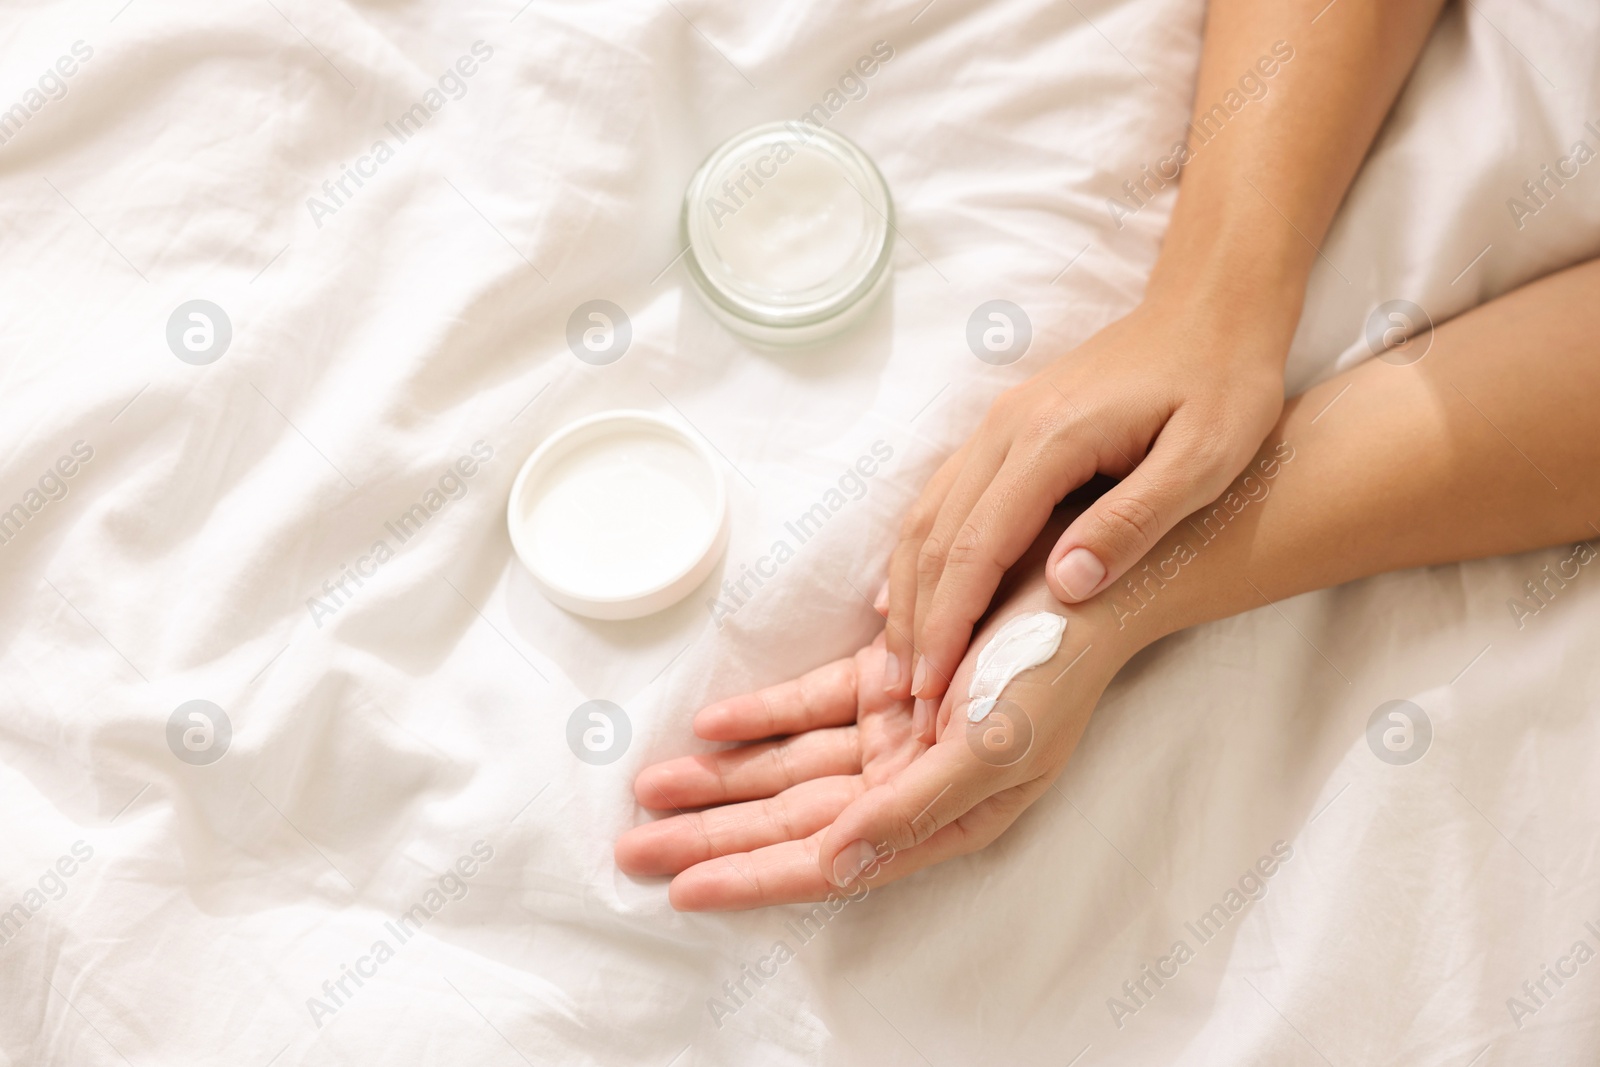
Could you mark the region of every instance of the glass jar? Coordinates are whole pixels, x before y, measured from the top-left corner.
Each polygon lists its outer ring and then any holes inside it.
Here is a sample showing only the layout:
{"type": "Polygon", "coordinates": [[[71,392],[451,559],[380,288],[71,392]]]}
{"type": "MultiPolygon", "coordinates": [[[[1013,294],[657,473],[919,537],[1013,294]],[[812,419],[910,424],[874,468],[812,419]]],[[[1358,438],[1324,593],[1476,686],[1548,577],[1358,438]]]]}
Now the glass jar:
{"type": "Polygon", "coordinates": [[[829,130],[794,121],[763,124],[741,132],[719,146],[695,173],[685,193],[682,220],[689,269],[704,300],[719,320],[739,335],[765,345],[784,346],[811,343],[843,330],[865,313],[890,278],[894,207],[888,186],[870,158],[851,141],[829,130]]]}

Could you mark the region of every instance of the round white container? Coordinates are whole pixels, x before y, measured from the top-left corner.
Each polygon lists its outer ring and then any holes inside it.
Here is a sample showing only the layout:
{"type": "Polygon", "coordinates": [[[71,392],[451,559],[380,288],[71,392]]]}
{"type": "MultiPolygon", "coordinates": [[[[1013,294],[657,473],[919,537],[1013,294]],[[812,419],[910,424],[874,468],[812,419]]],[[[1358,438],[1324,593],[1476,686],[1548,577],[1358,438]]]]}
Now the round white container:
{"type": "Polygon", "coordinates": [[[791,122],[755,126],[722,143],[699,168],[686,190],[681,222],[689,269],[703,298],[717,318],[737,334],[762,344],[780,346],[810,343],[844,330],[866,312],[890,276],[894,207],[888,186],[870,158],[849,140],[829,130],[791,122]]]}
{"type": "Polygon", "coordinates": [[[646,411],[620,410],[596,414],[567,425],[540,444],[524,464],[513,485],[507,511],[509,533],[515,551],[545,595],[561,608],[590,618],[612,620],[637,618],[664,609],[686,596],[713,570],[725,549],[729,533],[727,492],[716,457],[700,440],[669,420],[646,411]]]}

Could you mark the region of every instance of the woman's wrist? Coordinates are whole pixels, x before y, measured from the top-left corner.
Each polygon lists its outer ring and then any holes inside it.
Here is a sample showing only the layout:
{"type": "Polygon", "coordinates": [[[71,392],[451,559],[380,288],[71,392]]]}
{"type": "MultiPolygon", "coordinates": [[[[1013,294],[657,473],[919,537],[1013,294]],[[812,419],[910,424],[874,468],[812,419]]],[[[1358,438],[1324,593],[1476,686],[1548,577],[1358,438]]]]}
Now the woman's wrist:
{"type": "Polygon", "coordinates": [[[1230,223],[1222,210],[1191,221],[1180,210],[1164,240],[1162,251],[1148,281],[1142,305],[1164,315],[1182,314],[1220,335],[1247,333],[1262,338],[1261,347],[1274,350],[1280,368],[1302,312],[1306,287],[1317,252],[1273,215],[1278,227],[1264,226],[1259,218],[1246,223],[1230,223]]]}
{"type": "Polygon", "coordinates": [[[1142,650],[1161,638],[1184,627],[1184,623],[1171,617],[1170,606],[1146,591],[1143,603],[1120,581],[1089,601],[1076,606],[1071,620],[1086,637],[1086,644],[1092,644],[1099,661],[1097,667],[1113,675],[1142,650]]]}
{"type": "Polygon", "coordinates": [[[1260,445],[1252,459],[1217,498],[1176,523],[1123,577],[1078,607],[1087,615],[1085,625],[1101,635],[1103,643],[1124,662],[1147,646],[1175,632],[1247,608],[1252,600],[1242,591],[1254,589],[1244,571],[1258,550],[1257,536],[1268,513],[1281,510],[1280,490],[1305,485],[1304,460],[1298,460],[1295,446],[1286,436],[1286,415],[1260,445]],[[1225,605],[1237,605],[1231,610],[1219,611],[1225,605]]]}
{"type": "MultiPolygon", "coordinates": [[[[1042,581],[1044,561],[1057,538],[1094,498],[1105,483],[1100,481],[1068,496],[1057,508],[1039,537],[1007,575],[996,594],[992,618],[1003,620],[1028,612],[1046,611],[1068,619],[1059,651],[1052,657],[1050,669],[1064,676],[1088,677],[1087,684],[1103,686],[1142,648],[1167,633],[1153,611],[1131,626],[1127,614],[1116,611],[1108,594],[1120,586],[1080,604],[1062,604],[1042,581]]],[[[982,647],[984,627],[975,632],[975,646],[982,647]]]]}

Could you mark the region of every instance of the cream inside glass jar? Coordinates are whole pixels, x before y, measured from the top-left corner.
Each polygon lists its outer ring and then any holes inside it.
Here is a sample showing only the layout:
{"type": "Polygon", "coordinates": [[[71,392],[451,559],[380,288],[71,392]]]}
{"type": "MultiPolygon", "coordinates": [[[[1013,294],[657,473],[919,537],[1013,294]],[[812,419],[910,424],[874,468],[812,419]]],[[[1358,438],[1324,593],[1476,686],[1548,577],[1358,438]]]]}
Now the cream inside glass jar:
{"type": "Polygon", "coordinates": [[[728,327],[748,339],[771,345],[805,344],[832,335],[860,318],[888,281],[893,240],[893,204],[886,182],[869,157],[850,141],[831,131],[791,122],[753,126],[717,148],[694,175],[684,196],[683,223],[690,271],[711,310],[728,327]]]}

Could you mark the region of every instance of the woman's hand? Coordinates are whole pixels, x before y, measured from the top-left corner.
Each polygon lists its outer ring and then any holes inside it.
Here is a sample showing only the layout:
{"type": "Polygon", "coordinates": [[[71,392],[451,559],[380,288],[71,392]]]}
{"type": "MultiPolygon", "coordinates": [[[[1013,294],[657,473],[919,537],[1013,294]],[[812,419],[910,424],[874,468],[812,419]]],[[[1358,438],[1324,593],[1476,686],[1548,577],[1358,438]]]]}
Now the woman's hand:
{"type": "Polygon", "coordinates": [[[1192,123],[1172,155],[1125,182],[1124,212],[1143,207],[1176,180],[1179,191],[1142,306],[998,401],[977,434],[941,469],[910,512],[891,563],[886,678],[894,695],[941,696],[999,579],[1034,538],[1057,501],[1096,472],[1128,477],[1070,528],[1048,559],[1047,581],[1062,602],[1077,603],[1106,588],[1181,518],[1216,495],[1250,458],[1280,412],[1282,369],[1313,265],[1336,209],[1434,24],[1443,0],[1347,0],[1335,9],[1270,0],[1215,0],[1208,4],[1192,123]]]}
{"type": "Polygon", "coordinates": [[[668,897],[679,910],[727,910],[822,898],[829,890],[815,863],[821,833],[844,808],[868,789],[891,779],[926,748],[914,738],[911,703],[885,695],[880,680],[882,636],[873,645],[786,683],[710,705],[695,715],[693,732],[704,740],[753,742],[742,747],[664,762],[645,768],[635,781],[635,796],[646,810],[679,812],[674,817],[638,826],[620,837],[614,850],[619,869],[636,876],[675,875],[668,897]]]}
{"type": "Polygon", "coordinates": [[[988,608],[998,583],[1039,534],[1059,500],[1098,473],[1123,478],[1069,526],[1049,553],[1042,579],[1060,603],[1079,603],[1106,589],[1182,518],[1216,497],[1252,457],[1283,408],[1283,362],[1299,307],[1246,309],[1211,290],[1154,298],[996,400],[978,430],[937,472],[906,517],[890,563],[885,681],[892,695],[937,699],[945,693],[972,636],[972,626],[988,608]]]}
{"type": "MultiPolygon", "coordinates": [[[[627,831],[615,847],[619,867],[632,874],[676,874],[670,900],[685,910],[728,909],[823,898],[858,865],[854,842],[869,842],[873,857],[857,881],[875,886],[991,842],[1060,774],[1107,682],[1134,652],[1169,633],[1309,591],[1392,570],[1516,552],[1593,537],[1600,498],[1592,472],[1600,466],[1600,364],[1593,359],[1593,337],[1600,332],[1599,260],[1548,277],[1439,327],[1427,358],[1401,373],[1375,360],[1336,376],[1291,401],[1246,474],[1216,503],[1175,528],[1152,552],[1137,595],[1113,589],[1086,604],[1059,608],[1039,566],[1059,530],[1052,525],[1012,571],[938,711],[937,743],[930,743],[928,713],[882,691],[882,641],[785,685],[710,706],[696,718],[696,733],[709,740],[781,739],[648,767],[636,782],[644,806],[680,814],[627,831]],[[973,659],[996,628],[1016,614],[1054,609],[1069,619],[1061,648],[1050,662],[1018,677],[1003,694],[1023,714],[968,730],[963,700],[973,659]],[[1335,417],[1320,418],[1347,391],[1335,417]],[[1017,725],[1033,727],[1027,744],[1017,725]]],[[[1596,555],[1587,541],[1574,545],[1562,567],[1579,566],[1596,555]]]]}
{"type": "Polygon", "coordinates": [[[753,742],[713,754],[671,760],[643,769],[634,786],[643,807],[677,814],[627,831],[615,846],[618,866],[632,875],[675,875],[668,897],[681,910],[726,910],[821,899],[845,884],[883,885],[943,860],[980,849],[1000,835],[1054,780],[1066,763],[1104,687],[1133,650],[1126,636],[1103,625],[1110,616],[1061,608],[1038,574],[1050,541],[1046,536],[1028,556],[1030,581],[1008,581],[1000,607],[982,628],[943,707],[893,697],[883,690],[883,637],[856,653],[785,684],[711,705],[695,716],[694,733],[707,740],[753,742]],[[1051,661],[1022,675],[1005,690],[1005,700],[981,723],[968,726],[963,695],[978,650],[997,627],[1016,614],[1052,609],[1070,617],[1061,647],[1051,661]]]}

